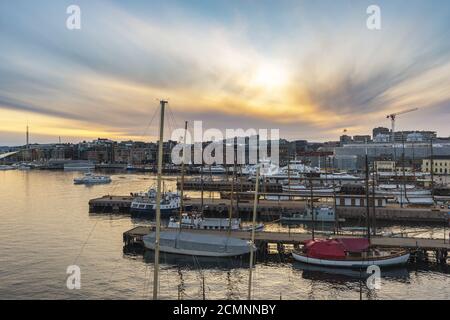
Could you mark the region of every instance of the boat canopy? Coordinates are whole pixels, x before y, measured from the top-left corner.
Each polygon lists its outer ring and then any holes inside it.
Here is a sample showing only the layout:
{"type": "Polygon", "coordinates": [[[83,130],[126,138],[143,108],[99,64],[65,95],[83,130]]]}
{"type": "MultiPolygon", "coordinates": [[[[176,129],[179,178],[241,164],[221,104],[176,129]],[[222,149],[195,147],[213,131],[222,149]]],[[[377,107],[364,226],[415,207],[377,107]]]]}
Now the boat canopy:
{"type": "Polygon", "coordinates": [[[309,257],[321,259],[344,259],[347,252],[362,252],[368,249],[369,245],[369,241],[364,238],[343,238],[339,239],[319,240],[309,240],[304,243],[305,246],[304,249],[306,253],[309,257]]]}

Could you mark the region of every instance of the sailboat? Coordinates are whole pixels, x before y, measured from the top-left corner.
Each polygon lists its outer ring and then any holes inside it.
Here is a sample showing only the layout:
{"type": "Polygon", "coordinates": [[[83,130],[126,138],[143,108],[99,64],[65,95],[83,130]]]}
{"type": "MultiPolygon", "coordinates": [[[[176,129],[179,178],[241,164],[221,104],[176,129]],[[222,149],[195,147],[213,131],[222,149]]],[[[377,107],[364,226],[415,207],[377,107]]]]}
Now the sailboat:
{"type": "MultiPolygon", "coordinates": [[[[209,234],[201,234],[197,232],[186,231],[181,228],[175,231],[160,231],[161,205],[161,185],[162,161],[162,143],[160,143],[158,158],[158,170],[156,204],[156,230],[143,237],[143,241],[146,248],[151,250],[155,250],[155,261],[158,262],[159,252],[163,252],[176,254],[209,257],[226,257],[237,256],[247,254],[256,250],[255,246],[244,240],[221,235],[209,234]]],[[[168,101],[161,101],[160,142],[163,141],[164,111],[165,105],[168,101]]]]}
{"type": "MultiPolygon", "coordinates": [[[[301,250],[297,250],[292,253],[293,258],[297,261],[308,264],[325,266],[353,268],[374,265],[382,267],[387,267],[407,264],[411,253],[403,249],[383,250],[371,247],[370,242],[370,224],[368,191],[366,192],[367,214],[367,238],[349,238],[327,239],[314,239],[314,221],[313,224],[313,238],[304,242],[301,250]]],[[[368,157],[366,153],[366,190],[368,190],[368,157]]]]}

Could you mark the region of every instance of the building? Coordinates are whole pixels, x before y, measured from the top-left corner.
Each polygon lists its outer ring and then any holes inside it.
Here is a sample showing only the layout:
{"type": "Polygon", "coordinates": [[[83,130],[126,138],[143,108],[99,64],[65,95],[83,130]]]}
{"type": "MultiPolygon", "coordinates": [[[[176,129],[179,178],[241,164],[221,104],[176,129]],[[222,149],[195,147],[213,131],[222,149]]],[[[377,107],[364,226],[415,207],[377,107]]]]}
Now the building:
{"type": "Polygon", "coordinates": [[[353,141],[356,143],[367,143],[371,142],[371,136],[369,135],[357,135],[353,136],[353,141]]]}
{"type": "Polygon", "coordinates": [[[433,156],[433,161],[431,161],[431,158],[423,159],[422,166],[422,172],[431,172],[432,168],[433,169],[433,173],[439,175],[446,175],[450,174],[450,155],[446,156],[433,156]]]}
{"type": "Polygon", "coordinates": [[[340,137],[340,145],[342,146],[346,144],[349,144],[353,142],[352,137],[347,135],[343,135],[341,136],[340,137]]]}
{"type": "Polygon", "coordinates": [[[375,170],[377,174],[387,172],[387,173],[391,173],[395,172],[396,165],[395,161],[384,160],[380,161],[375,161],[375,170]]]}
{"type": "Polygon", "coordinates": [[[373,139],[380,135],[390,135],[390,130],[388,128],[382,127],[377,127],[372,130],[372,135],[373,139]]]}
{"type": "Polygon", "coordinates": [[[411,173],[414,171],[414,167],[412,165],[409,161],[405,160],[405,164],[404,164],[400,161],[397,162],[389,160],[377,160],[379,161],[375,161],[375,170],[377,175],[381,175],[384,174],[382,173],[395,175],[396,174],[400,176],[404,173],[403,172],[407,173],[411,173]]]}
{"type": "Polygon", "coordinates": [[[379,134],[373,138],[373,142],[378,143],[388,143],[391,139],[391,135],[389,134],[379,134]]]}
{"type": "Polygon", "coordinates": [[[357,170],[357,167],[358,157],[354,155],[341,155],[339,156],[332,156],[333,166],[334,169],[342,170],[350,172],[353,172],[357,170]]]}
{"type": "Polygon", "coordinates": [[[358,160],[357,168],[360,169],[364,168],[364,162],[366,151],[370,162],[380,160],[386,160],[397,161],[401,159],[403,154],[406,160],[414,163],[418,160],[429,158],[433,154],[437,160],[440,157],[446,157],[450,158],[450,139],[433,140],[433,153],[431,153],[431,146],[430,142],[410,142],[391,144],[393,143],[388,143],[348,144],[335,148],[335,156],[357,156],[358,160]]]}
{"type": "Polygon", "coordinates": [[[438,134],[434,131],[398,131],[394,133],[395,138],[395,142],[404,142],[402,141],[411,142],[428,142],[432,139],[436,139],[438,134]]]}

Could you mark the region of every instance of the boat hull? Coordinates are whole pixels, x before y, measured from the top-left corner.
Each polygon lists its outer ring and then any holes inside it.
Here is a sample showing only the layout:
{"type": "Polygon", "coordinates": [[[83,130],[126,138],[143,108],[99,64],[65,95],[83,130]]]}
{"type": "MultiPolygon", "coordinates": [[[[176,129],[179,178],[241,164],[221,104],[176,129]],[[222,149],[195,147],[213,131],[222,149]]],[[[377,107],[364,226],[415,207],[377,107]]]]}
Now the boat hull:
{"type": "MultiPolygon", "coordinates": [[[[194,256],[205,257],[230,257],[242,255],[249,253],[250,252],[245,251],[239,254],[230,252],[215,252],[195,250],[183,249],[179,249],[174,247],[168,246],[160,246],[160,252],[162,252],[174,254],[194,256]]],[[[145,246],[147,249],[154,250],[154,243],[146,243],[144,240],[145,246]]]]}
{"type": "Polygon", "coordinates": [[[335,260],[321,259],[308,257],[304,255],[293,252],[292,255],[295,260],[303,263],[324,266],[333,267],[354,268],[371,266],[372,265],[376,265],[380,267],[386,267],[402,265],[406,264],[409,260],[410,254],[408,253],[403,254],[387,258],[383,258],[362,260],[335,260]]]}
{"type": "MultiPolygon", "coordinates": [[[[251,250],[256,251],[256,247],[248,245],[246,241],[223,236],[194,234],[185,232],[161,232],[160,237],[160,252],[182,255],[186,255],[204,257],[231,257],[244,255],[250,253],[251,250]]],[[[144,245],[146,249],[155,250],[155,233],[151,233],[143,238],[144,245]]]]}
{"type": "MultiPolygon", "coordinates": [[[[148,208],[146,209],[132,208],[131,207],[130,212],[135,215],[146,216],[154,216],[156,213],[156,209],[148,208]]],[[[172,216],[173,214],[179,210],[179,208],[174,208],[176,209],[171,208],[169,209],[161,209],[161,217],[168,218],[172,216]]]]}

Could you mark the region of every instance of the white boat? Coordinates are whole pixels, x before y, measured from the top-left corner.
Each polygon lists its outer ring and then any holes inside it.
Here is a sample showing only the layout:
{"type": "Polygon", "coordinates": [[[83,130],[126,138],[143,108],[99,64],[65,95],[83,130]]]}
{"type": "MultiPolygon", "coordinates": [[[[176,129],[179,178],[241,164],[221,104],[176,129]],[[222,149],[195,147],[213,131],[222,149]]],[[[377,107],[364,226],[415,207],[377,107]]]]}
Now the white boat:
{"type": "Polygon", "coordinates": [[[294,259],[302,263],[333,267],[357,268],[375,265],[382,267],[387,267],[406,264],[410,258],[410,253],[404,250],[381,250],[370,248],[369,243],[367,239],[354,239],[356,238],[346,239],[341,238],[339,239],[317,240],[310,240],[304,243],[303,249],[292,253],[294,259]]]}
{"type": "Polygon", "coordinates": [[[289,169],[290,172],[291,170],[291,174],[295,174],[314,173],[318,173],[320,170],[316,167],[312,167],[305,164],[301,161],[297,160],[291,160],[288,166],[285,166],[281,168],[282,171],[287,173],[289,169]]]}
{"type": "Polygon", "coordinates": [[[201,167],[200,170],[203,174],[224,174],[227,172],[226,168],[220,165],[211,165],[213,166],[209,166],[201,167]]]}
{"type": "Polygon", "coordinates": [[[431,205],[434,203],[431,190],[425,189],[419,189],[412,185],[402,185],[385,184],[377,186],[375,193],[379,195],[392,197],[393,202],[401,204],[408,204],[431,205]]]}
{"type": "MultiPolygon", "coordinates": [[[[135,196],[132,201],[130,209],[132,213],[136,214],[153,215],[156,213],[156,198],[157,194],[155,189],[151,188],[148,192],[135,194],[135,196]]],[[[180,205],[181,201],[180,197],[178,193],[170,192],[166,192],[161,195],[160,209],[161,207],[161,215],[166,216],[170,216],[176,211],[180,209],[180,205]]]]}
{"type": "Polygon", "coordinates": [[[345,173],[332,173],[330,174],[321,174],[320,177],[321,179],[334,180],[360,180],[362,179],[356,176],[345,173]]]}
{"type": "Polygon", "coordinates": [[[409,196],[405,198],[405,196],[402,197],[398,196],[395,199],[395,201],[400,204],[406,204],[425,205],[433,205],[434,203],[434,201],[432,197],[422,196],[411,196],[407,195],[409,196]]]}
{"type": "Polygon", "coordinates": [[[280,172],[280,167],[272,163],[273,162],[269,159],[264,159],[259,161],[258,165],[248,166],[246,169],[247,174],[250,176],[248,180],[255,180],[256,172],[258,167],[260,170],[260,179],[263,179],[264,177],[269,178],[273,177],[279,174],[280,172]]]}
{"type": "Polygon", "coordinates": [[[86,185],[93,184],[102,184],[109,183],[113,180],[108,176],[100,175],[95,175],[89,172],[85,173],[83,177],[74,178],[74,184],[88,184],[86,185]]]}
{"type": "MultiPolygon", "coordinates": [[[[310,192],[310,188],[304,185],[300,184],[293,184],[289,185],[283,185],[282,188],[283,192],[292,193],[297,193],[306,194],[306,193],[310,192]]],[[[333,186],[327,186],[319,187],[315,186],[314,188],[313,186],[313,193],[314,195],[324,193],[330,193],[337,192],[341,191],[339,186],[335,186],[333,191],[333,186]]]]}
{"type": "Polygon", "coordinates": [[[0,165],[0,171],[15,170],[16,168],[17,167],[6,165],[0,165]]]}
{"type": "MultiPolygon", "coordinates": [[[[182,231],[161,231],[160,234],[159,250],[162,252],[185,255],[209,257],[228,257],[244,255],[256,250],[255,246],[251,245],[248,241],[226,236],[205,234],[200,234],[192,232],[182,231]]],[[[155,250],[155,232],[153,232],[143,237],[143,241],[146,248],[151,250],[155,250]]]]}
{"type": "MultiPolygon", "coordinates": [[[[242,227],[241,223],[241,219],[235,218],[230,219],[228,218],[204,218],[201,214],[191,213],[183,213],[181,219],[181,227],[189,229],[214,230],[230,230],[230,226],[232,231],[251,231],[251,227],[242,227]]],[[[167,228],[180,228],[180,223],[178,217],[171,217],[167,228]]],[[[259,231],[263,230],[264,226],[263,224],[259,224],[255,227],[255,231],[259,231]]]]}
{"type": "Polygon", "coordinates": [[[410,188],[407,187],[406,189],[401,185],[397,186],[399,187],[391,188],[393,187],[386,188],[380,187],[380,186],[376,188],[375,193],[380,195],[395,196],[405,196],[405,192],[406,193],[406,197],[411,196],[411,197],[416,196],[431,196],[431,190],[424,189],[410,188]]]}
{"type": "MultiPolygon", "coordinates": [[[[331,207],[327,206],[321,206],[313,208],[314,216],[314,221],[319,223],[322,222],[336,222],[335,210],[331,207]]],[[[298,213],[294,213],[290,215],[283,215],[280,219],[281,223],[309,222],[313,222],[313,217],[311,213],[311,209],[308,208],[302,212],[298,213]]],[[[344,219],[339,219],[339,221],[344,222],[344,219]]]]}

